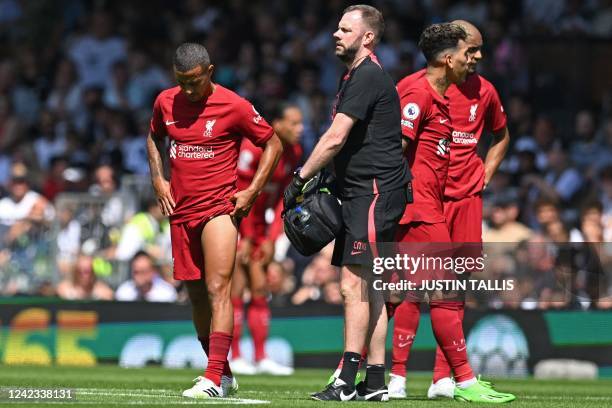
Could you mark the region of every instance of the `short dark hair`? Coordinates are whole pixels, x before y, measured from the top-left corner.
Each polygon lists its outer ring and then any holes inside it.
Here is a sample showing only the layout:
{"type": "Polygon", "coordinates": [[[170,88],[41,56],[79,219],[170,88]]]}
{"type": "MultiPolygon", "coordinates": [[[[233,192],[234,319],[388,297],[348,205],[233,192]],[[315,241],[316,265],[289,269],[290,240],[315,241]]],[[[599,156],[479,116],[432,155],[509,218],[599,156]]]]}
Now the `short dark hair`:
{"type": "Polygon", "coordinates": [[[153,267],[157,269],[157,266],[156,261],[153,256],[146,251],[144,250],[138,250],[132,257],[129,262],[130,270],[130,272],[133,268],[133,265],[135,261],[139,258],[144,257],[148,259],[150,259],[149,260],[153,266],[153,267]]]}
{"type": "Polygon", "coordinates": [[[199,66],[206,68],[210,65],[210,58],[208,52],[204,46],[200,44],[187,42],[180,45],[177,48],[174,55],[173,62],[175,69],[180,72],[184,72],[189,71],[199,66]]]}
{"type": "Polygon", "coordinates": [[[272,105],[272,106],[267,112],[266,119],[271,123],[276,120],[281,120],[284,118],[285,114],[288,109],[293,108],[299,109],[298,105],[294,103],[288,102],[282,101],[284,102],[278,102],[272,105]]]}
{"type": "Polygon", "coordinates": [[[369,5],[359,4],[357,5],[352,5],[345,8],[342,14],[345,14],[354,11],[360,11],[362,18],[365,22],[373,31],[375,36],[374,43],[378,43],[382,37],[385,29],[384,19],[381,12],[376,8],[369,5]]]}
{"type": "Polygon", "coordinates": [[[418,45],[425,57],[428,63],[435,61],[441,52],[448,49],[456,48],[460,40],[467,40],[467,33],[461,26],[451,23],[440,23],[428,26],[421,34],[418,45]]]}

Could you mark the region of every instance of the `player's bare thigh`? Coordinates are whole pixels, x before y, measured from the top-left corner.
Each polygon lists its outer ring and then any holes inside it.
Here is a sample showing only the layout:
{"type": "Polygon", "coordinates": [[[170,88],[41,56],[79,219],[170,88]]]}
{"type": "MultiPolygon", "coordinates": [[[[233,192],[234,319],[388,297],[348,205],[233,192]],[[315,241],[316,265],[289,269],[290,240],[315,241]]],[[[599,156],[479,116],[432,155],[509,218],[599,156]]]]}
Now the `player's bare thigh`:
{"type": "Polygon", "coordinates": [[[229,215],[222,215],[209,220],[202,230],[202,244],[204,256],[204,267],[207,283],[209,288],[209,292],[214,292],[215,286],[219,284],[218,280],[229,281],[235,266],[238,231],[236,224],[229,215]]]}

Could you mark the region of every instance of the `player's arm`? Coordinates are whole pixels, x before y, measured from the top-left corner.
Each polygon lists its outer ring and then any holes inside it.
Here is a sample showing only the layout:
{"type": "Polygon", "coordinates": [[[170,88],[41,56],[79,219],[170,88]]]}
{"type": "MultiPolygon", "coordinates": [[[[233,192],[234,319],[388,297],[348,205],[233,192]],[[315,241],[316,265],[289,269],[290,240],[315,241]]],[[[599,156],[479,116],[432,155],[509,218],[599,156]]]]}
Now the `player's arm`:
{"type": "Polygon", "coordinates": [[[163,155],[167,154],[165,147],[165,138],[157,136],[150,130],[147,139],[147,151],[152,184],[162,213],[166,216],[172,215],[175,207],[175,203],[170,191],[170,183],[164,178],[163,159],[163,155]]]}
{"type": "Polygon", "coordinates": [[[343,113],[337,113],[330,127],[321,137],[319,141],[316,145],[312,153],[302,168],[299,175],[302,179],[307,180],[311,178],[315,175],[330,162],[333,157],[337,155],[344,145],[348,137],[350,131],[357,119],[343,113]]]}
{"type": "Polygon", "coordinates": [[[493,139],[492,141],[484,162],[485,174],[484,187],[486,187],[497,170],[504,158],[508,149],[510,141],[509,129],[506,126],[498,131],[493,133],[493,139]]]}
{"type": "Polygon", "coordinates": [[[249,212],[251,207],[275,169],[277,165],[283,150],[282,144],[275,132],[265,143],[263,152],[256,171],[251,182],[248,187],[238,192],[230,199],[235,203],[235,207],[230,215],[237,217],[245,217],[249,212]]]}

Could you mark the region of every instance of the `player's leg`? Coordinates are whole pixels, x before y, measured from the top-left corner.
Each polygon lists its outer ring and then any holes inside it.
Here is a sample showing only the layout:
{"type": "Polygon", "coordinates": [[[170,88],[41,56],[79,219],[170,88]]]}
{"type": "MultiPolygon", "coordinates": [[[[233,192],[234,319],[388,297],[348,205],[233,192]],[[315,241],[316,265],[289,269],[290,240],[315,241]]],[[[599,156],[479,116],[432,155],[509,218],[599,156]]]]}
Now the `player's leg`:
{"type": "MultiPolygon", "coordinates": [[[[202,249],[200,242],[200,228],[196,226],[189,226],[185,223],[171,226],[172,247],[174,262],[174,279],[184,280],[192,306],[192,317],[198,338],[206,355],[210,357],[210,346],[211,310],[208,293],[208,288],[204,276],[204,263],[202,249]]],[[[228,395],[237,390],[237,384],[227,364],[224,368],[220,386],[209,384],[205,377],[200,376],[195,379],[195,385],[183,392],[183,396],[193,398],[209,398],[213,396],[228,395]],[[216,395],[210,390],[212,385],[215,389],[216,395]]]]}
{"type": "MultiPolygon", "coordinates": [[[[406,293],[406,299],[397,308],[395,315],[392,348],[392,366],[389,387],[390,398],[406,398],[406,384],[407,364],[413,342],[418,329],[420,318],[420,308],[423,298],[414,292],[406,293]]],[[[399,252],[410,255],[419,254],[429,249],[426,245],[432,242],[436,242],[438,238],[435,233],[436,229],[435,225],[422,223],[412,223],[405,225],[400,225],[396,238],[399,252]]],[[[421,280],[428,279],[427,271],[417,271],[413,274],[409,274],[403,277],[419,285],[421,280]]]]}
{"type": "Polygon", "coordinates": [[[265,344],[268,337],[271,315],[267,299],[268,293],[266,274],[267,261],[261,252],[261,246],[257,245],[255,249],[248,269],[249,275],[249,285],[251,292],[251,301],[248,308],[247,315],[247,322],[253,339],[255,363],[257,372],[274,375],[290,375],[294,372],[293,368],[284,366],[267,357],[265,351],[265,344]]]}
{"type": "MultiPolygon", "coordinates": [[[[457,251],[466,253],[467,254],[459,253],[458,256],[469,256],[476,257],[480,255],[481,247],[478,247],[482,240],[482,203],[481,196],[479,195],[456,201],[449,200],[444,203],[444,210],[450,235],[452,242],[458,245],[457,251]]],[[[444,397],[449,398],[453,398],[454,390],[451,368],[442,351],[437,345],[434,366],[432,383],[428,390],[428,397],[433,398],[444,397]]],[[[463,323],[464,311],[464,304],[459,305],[459,317],[463,323]]]]}
{"type": "MultiPolygon", "coordinates": [[[[453,294],[451,299],[445,294],[438,292],[430,295],[430,304],[432,327],[436,340],[454,375],[456,385],[454,391],[454,398],[462,401],[496,403],[515,400],[515,395],[498,392],[491,387],[490,383],[483,382],[475,377],[468,360],[467,353],[467,347],[463,331],[462,312],[464,302],[461,294],[453,294]]],[[[439,240],[443,240],[444,232],[440,229],[436,232],[439,240]]],[[[450,235],[446,226],[442,224],[435,224],[444,227],[448,236],[448,242],[450,242],[450,235]]],[[[466,276],[458,276],[454,277],[460,279],[466,276]]]]}
{"type": "MultiPolygon", "coordinates": [[[[230,364],[232,371],[237,374],[248,375],[252,375],[256,373],[255,366],[241,356],[240,343],[245,315],[245,311],[243,295],[247,285],[246,268],[244,258],[248,258],[250,254],[243,256],[237,256],[234,273],[232,278],[231,295],[231,299],[233,308],[234,326],[232,337],[231,353],[232,357],[230,364]]],[[[250,245],[239,245],[238,255],[250,245]]]]}
{"type": "MultiPolygon", "coordinates": [[[[389,309],[386,304],[393,294],[386,291],[376,290],[373,284],[374,279],[374,275],[369,275],[368,283],[370,312],[370,326],[368,342],[368,354],[365,381],[357,386],[358,399],[374,401],[388,401],[389,393],[385,383],[385,347],[389,314],[389,309]]],[[[398,248],[394,244],[397,237],[398,223],[404,212],[407,202],[407,192],[403,189],[381,193],[369,209],[368,226],[368,241],[376,243],[372,248],[372,254],[374,258],[381,257],[395,257],[398,248]]],[[[388,274],[383,279],[387,280],[391,279],[392,274],[388,274]]]]}
{"type": "Polygon", "coordinates": [[[228,366],[227,357],[231,345],[233,328],[233,310],[231,300],[231,277],[235,265],[237,234],[237,228],[229,215],[220,215],[208,221],[202,230],[201,241],[204,255],[205,277],[212,314],[211,331],[209,339],[210,347],[209,361],[205,377],[219,387],[222,375],[228,366]]]}
{"type": "MultiPolygon", "coordinates": [[[[310,395],[313,399],[324,401],[346,401],[356,399],[357,393],[355,386],[355,382],[361,358],[360,352],[365,346],[368,329],[369,317],[369,305],[366,299],[366,290],[363,278],[363,267],[359,265],[344,265],[341,269],[341,282],[340,286],[344,305],[344,348],[342,368],[337,378],[322,391],[310,395]]],[[[336,241],[332,263],[337,265],[344,257],[338,251],[344,252],[345,240],[341,235],[336,241]]]]}

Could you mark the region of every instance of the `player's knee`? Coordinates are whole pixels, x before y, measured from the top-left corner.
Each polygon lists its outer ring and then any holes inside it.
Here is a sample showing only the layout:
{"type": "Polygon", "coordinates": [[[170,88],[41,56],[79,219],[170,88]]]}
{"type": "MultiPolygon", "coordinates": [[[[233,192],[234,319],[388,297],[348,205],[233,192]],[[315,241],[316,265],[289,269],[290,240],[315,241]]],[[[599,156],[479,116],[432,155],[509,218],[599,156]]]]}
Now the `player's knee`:
{"type": "Polygon", "coordinates": [[[229,298],[231,291],[231,287],[230,282],[226,279],[221,278],[217,279],[211,279],[208,283],[208,292],[212,302],[214,302],[221,298],[229,298]]]}
{"type": "Polygon", "coordinates": [[[352,278],[343,278],[340,284],[340,291],[343,298],[347,301],[356,300],[354,299],[359,299],[361,291],[361,280],[357,276],[352,278]]]}

